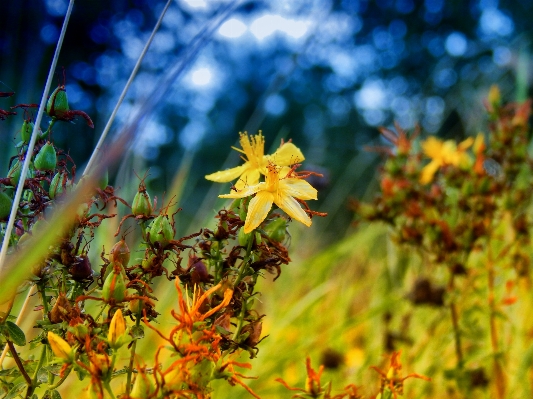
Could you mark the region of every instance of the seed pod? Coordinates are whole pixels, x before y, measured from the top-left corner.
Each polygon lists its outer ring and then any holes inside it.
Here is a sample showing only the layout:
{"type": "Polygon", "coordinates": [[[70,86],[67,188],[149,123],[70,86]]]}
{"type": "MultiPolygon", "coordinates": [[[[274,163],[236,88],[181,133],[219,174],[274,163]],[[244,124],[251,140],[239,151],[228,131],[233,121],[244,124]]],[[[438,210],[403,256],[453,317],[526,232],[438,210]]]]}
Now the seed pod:
{"type": "Polygon", "coordinates": [[[138,372],[130,394],[130,397],[134,399],[146,399],[152,397],[155,391],[155,387],[151,377],[144,372],[138,372]]]}
{"type": "Polygon", "coordinates": [[[68,270],[74,281],[81,281],[87,279],[92,276],[93,271],[92,270],[90,262],[86,255],[80,255],[82,256],[77,256],[71,266],[68,270]]]}
{"type": "Polygon", "coordinates": [[[21,130],[21,137],[22,141],[26,144],[29,143],[34,127],[34,123],[30,121],[24,120],[21,130]]]}
{"type": "Polygon", "coordinates": [[[55,169],[57,165],[57,156],[56,151],[54,147],[51,143],[47,142],[40,150],[36,156],[34,161],[35,169],[45,171],[50,171],[55,169]]]}
{"type": "Polygon", "coordinates": [[[195,256],[189,257],[188,266],[188,270],[191,276],[191,280],[193,284],[204,283],[209,281],[209,274],[206,266],[202,260],[195,256]]]}
{"type": "Polygon", "coordinates": [[[142,190],[137,192],[134,198],[132,205],[132,214],[135,216],[143,216],[147,217],[151,216],[153,210],[151,201],[149,195],[146,190],[142,190]]]}
{"type": "Polygon", "coordinates": [[[58,172],[53,178],[50,184],[49,195],[50,199],[58,198],[64,193],[72,191],[72,182],[68,178],[67,173],[58,172]]]}
{"type": "Polygon", "coordinates": [[[68,99],[66,91],[64,85],[59,85],[54,91],[49,98],[46,107],[46,113],[51,117],[62,117],[65,113],[69,111],[68,99]]]}
{"type": "MultiPolygon", "coordinates": [[[[107,301],[113,300],[117,302],[123,301],[126,295],[126,287],[125,280],[123,274],[123,268],[120,264],[116,263],[111,271],[105,280],[102,291],[102,297],[107,301]]],[[[110,264],[109,267],[114,264],[110,264]]]]}
{"type": "Polygon", "coordinates": [[[174,236],[174,232],[167,215],[160,215],[154,219],[149,229],[149,238],[151,243],[159,242],[162,247],[166,247],[171,240],[172,240],[174,236]]]}
{"type": "Polygon", "coordinates": [[[14,187],[17,186],[17,185],[19,181],[22,168],[22,164],[18,159],[15,164],[13,164],[8,172],[7,177],[10,181],[10,185],[14,187]]]}
{"type": "Polygon", "coordinates": [[[98,181],[98,186],[101,190],[105,190],[107,188],[109,181],[109,176],[107,168],[98,181]]]}
{"type": "Polygon", "coordinates": [[[5,192],[1,191],[0,192],[0,221],[8,220],[7,219],[11,211],[12,205],[12,200],[5,192]]]}
{"type": "Polygon", "coordinates": [[[272,240],[277,242],[281,242],[285,239],[286,235],[287,221],[283,218],[277,218],[268,224],[264,229],[267,234],[270,238],[272,240]]]}
{"type": "Polygon", "coordinates": [[[113,262],[119,262],[124,268],[128,265],[130,258],[130,251],[124,239],[122,239],[114,245],[110,252],[111,260],[113,262]]]}

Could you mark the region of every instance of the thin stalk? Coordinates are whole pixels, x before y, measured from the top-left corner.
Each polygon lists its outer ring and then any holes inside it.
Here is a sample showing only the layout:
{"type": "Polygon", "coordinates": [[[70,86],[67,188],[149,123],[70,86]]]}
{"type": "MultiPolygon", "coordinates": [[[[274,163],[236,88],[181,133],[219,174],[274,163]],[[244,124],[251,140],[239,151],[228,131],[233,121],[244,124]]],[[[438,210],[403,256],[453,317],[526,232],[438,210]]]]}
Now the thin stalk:
{"type": "Polygon", "coordinates": [[[103,145],[103,143],[115,119],[117,113],[130,87],[151,44],[155,35],[159,28],[166,12],[173,0],[168,0],[163,10],[162,11],[158,20],[152,31],[152,32],[141,53],[118,100],[93,152],[92,153],[87,165],[82,176],[87,175],[90,171],[92,166],[97,159],[103,145]]]}
{"type": "MultiPolygon", "coordinates": [[[[131,391],[131,381],[133,369],[134,357],[135,359],[136,346],[138,339],[135,339],[132,344],[131,352],[130,357],[127,373],[126,390],[126,396],[128,397],[131,391]]],[[[142,305],[142,301],[139,300],[139,309],[136,315],[136,321],[135,325],[136,331],[140,325],[142,305]]]]}
{"type": "Polygon", "coordinates": [[[57,389],[66,379],[70,373],[73,367],[68,367],[64,373],[64,374],[55,384],[51,385],[48,386],[47,390],[51,391],[52,390],[57,389]]]}
{"type": "Polygon", "coordinates": [[[43,345],[42,351],[39,360],[38,364],[36,368],[33,376],[31,385],[28,388],[27,392],[26,397],[29,398],[31,397],[37,385],[37,381],[39,370],[41,369],[46,357],[47,347],[46,345],[43,345]]]}
{"type": "Polygon", "coordinates": [[[21,360],[18,355],[18,354],[14,345],[10,340],[5,340],[7,341],[7,345],[18,368],[25,380],[28,385],[31,386],[32,382],[32,380],[25,370],[21,360]]]}
{"type": "Polygon", "coordinates": [[[70,0],[56,48],[39,107],[34,127],[27,151],[11,210],[6,229],[5,234],[0,253],[0,274],[4,266],[9,242],[14,225],[24,186],[25,181],[29,168],[32,153],[37,139],[39,135],[39,128],[42,118],[55,71],[59,55],[75,0],[70,0]]]}

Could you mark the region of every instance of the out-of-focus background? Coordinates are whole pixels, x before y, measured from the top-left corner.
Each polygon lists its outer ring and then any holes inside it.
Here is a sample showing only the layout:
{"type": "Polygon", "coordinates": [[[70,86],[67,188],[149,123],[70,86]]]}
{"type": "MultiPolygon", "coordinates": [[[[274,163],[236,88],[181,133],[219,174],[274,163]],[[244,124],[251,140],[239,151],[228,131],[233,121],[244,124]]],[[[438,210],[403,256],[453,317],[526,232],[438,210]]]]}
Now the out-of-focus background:
{"type": "MultiPolygon", "coordinates": [[[[330,0],[240,1],[222,25],[198,45],[199,51],[141,127],[130,162],[141,175],[150,167],[149,187],[161,192],[169,185],[184,156],[191,159],[187,188],[180,202],[183,220],[192,221],[200,203],[205,211],[214,208],[204,195],[213,185],[202,178],[205,174],[237,164],[237,156],[227,160],[238,132],[262,130],[271,149],[290,137],[306,154],[305,168],[321,171],[327,176],[320,184],[319,208],[331,215],[324,223],[324,239],[333,240],[344,233],[351,219],[345,208],[347,197],[363,197],[369,186],[380,158],[365,151],[365,146],[382,144],[376,127],[389,126],[395,121],[408,130],[419,123],[425,133],[457,138],[475,132],[483,118],[482,101],[492,83],[498,82],[511,99],[525,97],[528,77],[531,1],[499,2],[495,0],[465,1],[424,0],[334,1],[330,0]]],[[[80,167],[89,155],[164,4],[163,0],[77,1],[58,64],[65,69],[67,91],[72,109],[85,110],[95,122],[95,129],[63,124],[54,130],[54,138],[60,147],[67,148],[80,167]]],[[[19,103],[38,103],[67,6],[67,0],[34,1],[5,2],[0,17],[0,91],[16,91],[15,97],[1,100],[0,109],[19,103]]],[[[214,16],[233,2],[214,0],[177,0],[172,4],[113,127],[119,129],[130,117],[139,101],[156,89],[162,75],[180,60],[195,36],[212,23],[214,16]]],[[[11,155],[14,132],[24,117],[21,112],[1,125],[0,159],[11,155]]],[[[63,82],[60,70],[55,81],[63,82]]]]}
{"type": "MultiPolygon", "coordinates": [[[[499,83],[505,100],[524,100],[528,95],[529,80],[532,1],[356,0],[277,0],[269,1],[175,0],[170,7],[113,126],[110,138],[131,120],[142,101],[149,101],[154,90],[166,92],[138,127],[137,137],[111,172],[111,183],[120,188],[116,192],[131,202],[138,181],[132,171],[142,176],[149,169],[146,181],[150,193],[160,198],[159,204],[176,195],[183,210],[176,217],[179,235],[196,232],[225,202],[216,198],[219,193],[229,192],[230,184],[219,185],[205,180],[203,175],[238,165],[238,154],[230,148],[237,143],[238,131],[263,132],[269,153],[283,140],[291,139],[307,156],[302,169],[322,172],[326,177],[313,183],[319,190],[319,201],[309,203],[313,209],[330,214],[326,219],[314,218],[311,230],[292,224],[291,263],[273,285],[270,275],[264,280],[260,310],[266,314],[264,329],[266,338],[252,371],[263,378],[249,383],[264,397],[280,397],[281,386],[271,380],[279,375],[292,384],[305,381],[304,358],[311,353],[314,365],[330,361],[326,376],[342,382],[368,379],[370,365],[379,363],[382,351],[383,314],[393,307],[401,312],[403,296],[380,299],[375,294],[400,285],[393,272],[382,280],[383,257],[394,258],[379,228],[354,233],[353,215],[347,206],[350,198],[370,198],[374,190],[381,157],[365,147],[387,145],[378,132],[378,126],[392,127],[394,121],[407,130],[419,124],[423,135],[436,134],[444,138],[462,139],[479,131],[486,123],[483,102],[492,83],[499,83]],[[169,88],[160,83],[173,67],[191,53],[195,54],[169,88]],[[234,8],[217,28],[215,21],[229,6],[234,8]]],[[[53,136],[56,146],[66,149],[82,170],[165,3],[159,0],[77,0],[58,64],[64,68],[70,108],[87,112],[96,124],[93,131],[81,120],[55,125],[53,136]]],[[[0,10],[0,92],[16,91],[13,97],[0,99],[2,110],[19,103],[39,103],[68,0],[5,1],[0,10]]],[[[20,109],[18,115],[0,123],[0,173],[4,177],[24,115],[20,109]]],[[[241,388],[229,389],[224,381],[215,397],[249,397],[241,388]]],[[[416,372],[430,374],[421,361],[416,372]]],[[[62,69],[57,70],[56,83],[63,83],[62,69]]]]}

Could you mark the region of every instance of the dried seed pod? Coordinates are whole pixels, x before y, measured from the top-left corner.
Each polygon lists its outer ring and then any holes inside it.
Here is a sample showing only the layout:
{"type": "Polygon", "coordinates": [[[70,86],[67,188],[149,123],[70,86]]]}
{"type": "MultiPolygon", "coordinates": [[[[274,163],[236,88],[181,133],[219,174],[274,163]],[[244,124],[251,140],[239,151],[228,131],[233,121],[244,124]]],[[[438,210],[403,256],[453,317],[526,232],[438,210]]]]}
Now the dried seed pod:
{"type": "Polygon", "coordinates": [[[74,261],[68,270],[72,277],[76,281],[80,281],[85,280],[91,277],[93,272],[91,266],[89,259],[86,255],[76,256],[74,261]]]}
{"type": "Polygon", "coordinates": [[[126,243],[124,239],[122,239],[114,245],[110,252],[111,260],[113,262],[119,262],[124,268],[128,265],[130,258],[130,250],[126,243]]]}

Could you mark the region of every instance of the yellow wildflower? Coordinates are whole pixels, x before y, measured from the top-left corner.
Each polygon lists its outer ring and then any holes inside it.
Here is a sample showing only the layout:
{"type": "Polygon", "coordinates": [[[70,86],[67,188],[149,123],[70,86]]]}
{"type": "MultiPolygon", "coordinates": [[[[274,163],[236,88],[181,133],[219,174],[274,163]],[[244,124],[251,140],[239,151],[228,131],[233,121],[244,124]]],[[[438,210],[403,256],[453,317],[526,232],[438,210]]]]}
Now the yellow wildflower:
{"type": "Polygon", "coordinates": [[[257,228],[267,216],[271,208],[273,203],[283,210],[292,218],[308,226],[312,223],[310,218],[302,208],[296,199],[302,200],[317,199],[317,190],[310,185],[307,181],[296,177],[291,177],[291,171],[287,168],[281,168],[270,162],[267,167],[267,173],[265,177],[265,181],[232,193],[218,196],[222,198],[243,198],[255,194],[249,204],[244,228],[244,232],[248,233],[257,228]]]}
{"type": "Polygon", "coordinates": [[[240,166],[211,174],[205,176],[206,179],[216,182],[222,183],[231,181],[241,177],[235,185],[237,189],[241,189],[247,186],[253,186],[259,182],[260,174],[265,175],[268,162],[273,162],[278,165],[283,166],[287,166],[302,162],[305,159],[301,151],[293,144],[289,142],[283,144],[271,155],[264,155],[264,137],[260,131],[258,135],[250,136],[246,133],[240,133],[240,142],[242,149],[231,147],[244,155],[245,163],[240,166]]]}
{"type": "Polygon", "coordinates": [[[432,181],[435,174],[440,167],[447,165],[452,165],[462,167],[466,167],[470,165],[471,160],[466,151],[473,143],[474,139],[470,137],[457,145],[453,140],[442,141],[435,137],[429,137],[426,141],[422,143],[422,148],[424,152],[428,157],[432,158],[431,162],[422,169],[420,180],[421,184],[426,184],[432,181]]]}
{"type": "Polygon", "coordinates": [[[74,356],[74,352],[72,347],[62,338],[58,335],[51,331],[49,331],[47,337],[52,350],[55,356],[62,359],[70,364],[73,360],[74,356]]]}
{"type": "Polygon", "coordinates": [[[108,335],[108,339],[109,343],[112,348],[117,349],[125,343],[125,341],[123,337],[126,331],[126,325],[124,317],[123,317],[121,309],[118,309],[113,316],[109,328],[108,335]]]}

